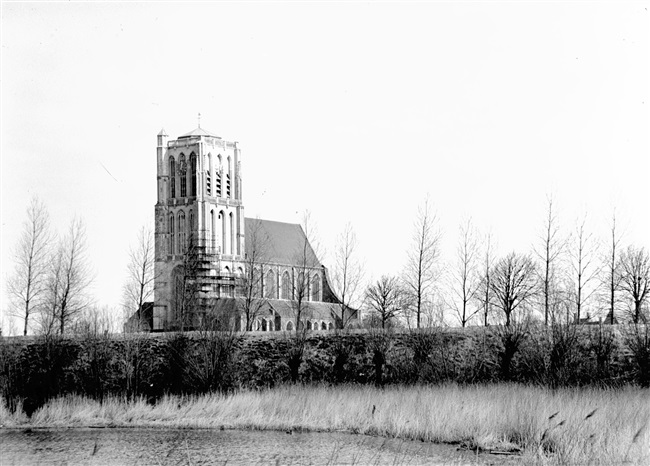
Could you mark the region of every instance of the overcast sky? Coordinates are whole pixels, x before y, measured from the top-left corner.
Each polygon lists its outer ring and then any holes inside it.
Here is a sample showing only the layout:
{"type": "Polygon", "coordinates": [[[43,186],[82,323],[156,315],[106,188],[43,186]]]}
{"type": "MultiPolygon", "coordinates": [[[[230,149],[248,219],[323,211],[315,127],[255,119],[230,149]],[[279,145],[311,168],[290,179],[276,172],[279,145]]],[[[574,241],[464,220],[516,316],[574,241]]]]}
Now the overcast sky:
{"type": "Polygon", "coordinates": [[[5,279],[12,269],[11,251],[17,241],[30,197],[37,194],[47,205],[56,230],[63,232],[75,214],[84,219],[88,229],[89,256],[96,276],[92,292],[100,304],[118,306],[130,246],[142,224],[152,224],[156,196],[156,135],[163,127],[172,139],[195,128],[200,111],[202,127],[242,146],[246,216],[297,223],[307,208],[316,222],[327,266],[337,235],[349,220],[356,231],[369,279],[402,270],[418,207],[428,193],[436,208],[444,234],[444,259],[451,259],[459,223],[468,216],[482,232],[492,231],[501,251],[529,252],[542,226],[547,195],[554,195],[567,234],[585,212],[595,235],[603,238],[614,206],[625,229],[624,242],[650,247],[649,2],[579,2],[283,3],[2,3],[1,249],[2,287],[0,310],[6,310],[5,279]]]}

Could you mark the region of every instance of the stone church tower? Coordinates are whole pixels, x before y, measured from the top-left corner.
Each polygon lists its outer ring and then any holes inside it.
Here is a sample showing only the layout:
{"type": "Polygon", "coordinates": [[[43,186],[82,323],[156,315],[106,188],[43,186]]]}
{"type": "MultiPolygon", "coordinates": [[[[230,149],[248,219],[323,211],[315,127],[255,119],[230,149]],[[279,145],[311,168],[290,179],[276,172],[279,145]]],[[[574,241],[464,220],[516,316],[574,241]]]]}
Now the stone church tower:
{"type": "MultiPolygon", "coordinates": [[[[154,303],[143,307],[147,327],[154,331],[197,329],[216,318],[237,330],[249,329],[258,331],[329,330],[341,324],[340,302],[330,288],[327,270],[321,263],[300,225],[267,220],[245,218],[242,197],[242,157],[238,143],[226,141],[200,127],[171,141],[163,130],[157,135],[157,202],[155,208],[155,260],[154,303]]],[[[357,320],[356,311],[348,310],[348,315],[357,320]]]]}
{"type": "Polygon", "coordinates": [[[244,242],[244,210],[242,200],[241,154],[237,142],[229,142],[199,127],[171,142],[163,129],[157,136],[157,203],[155,209],[155,276],[153,322],[153,330],[192,328],[199,324],[201,301],[218,297],[233,297],[235,293],[235,277],[243,274],[244,242]]]}

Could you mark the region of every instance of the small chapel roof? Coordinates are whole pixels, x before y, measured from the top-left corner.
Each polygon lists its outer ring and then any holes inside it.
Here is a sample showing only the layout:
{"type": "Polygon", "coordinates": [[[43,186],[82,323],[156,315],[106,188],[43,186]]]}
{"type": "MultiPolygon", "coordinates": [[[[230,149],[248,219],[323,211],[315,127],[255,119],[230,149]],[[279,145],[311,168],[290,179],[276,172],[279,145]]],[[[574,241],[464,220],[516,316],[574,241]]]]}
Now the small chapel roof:
{"type": "Polygon", "coordinates": [[[320,267],[321,264],[303,230],[301,225],[253,218],[245,218],[246,252],[249,256],[255,240],[262,249],[262,261],[280,264],[297,264],[303,261],[303,255],[306,260],[305,266],[310,267],[320,267]]]}
{"type": "Polygon", "coordinates": [[[212,133],[211,133],[200,127],[198,127],[192,131],[181,136],[178,138],[185,138],[201,136],[212,137],[216,138],[221,139],[220,137],[212,133]]]}

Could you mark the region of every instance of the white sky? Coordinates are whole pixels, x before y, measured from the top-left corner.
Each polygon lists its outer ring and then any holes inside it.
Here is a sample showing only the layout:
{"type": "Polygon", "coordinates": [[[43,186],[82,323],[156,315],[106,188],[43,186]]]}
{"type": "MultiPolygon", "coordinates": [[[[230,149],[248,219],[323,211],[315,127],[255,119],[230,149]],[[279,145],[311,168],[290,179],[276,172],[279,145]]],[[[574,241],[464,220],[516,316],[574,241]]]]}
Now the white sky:
{"type": "Polygon", "coordinates": [[[451,258],[460,219],[470,215],[479,229],[492,231],[502,250],[528,252],[542,224],[547,193],[555,196],[567,233],[581,212],[588,212],[592,230],[603,239],[613,206],[625,227],[625,242],[650,247],[649,2],[591,2],[307,3],[2,3],[1,96],[1,263],[2,285],[0,310],[6,310],[5,280],[13,267],[11,258],[30,197],[36,194],[46,202],[56,229],[62,233],[76,213],[87,222],[91,261],[96,274],[93,292],[99,303],[118,306],[130,246],[142,224],[152,224],[156,192],[156,135],[163,126],[172,139],[197,127],[197,112],[201,112],[201,127],[242,144],[246,216],[298,223],[305,208],[310,210],[327,253],[332,253],[336,236],[350,220],[358,236],[369,279],[402,269],[417,209],[428,192],[436,207],[444,233],[445,258],[451,258]]]}

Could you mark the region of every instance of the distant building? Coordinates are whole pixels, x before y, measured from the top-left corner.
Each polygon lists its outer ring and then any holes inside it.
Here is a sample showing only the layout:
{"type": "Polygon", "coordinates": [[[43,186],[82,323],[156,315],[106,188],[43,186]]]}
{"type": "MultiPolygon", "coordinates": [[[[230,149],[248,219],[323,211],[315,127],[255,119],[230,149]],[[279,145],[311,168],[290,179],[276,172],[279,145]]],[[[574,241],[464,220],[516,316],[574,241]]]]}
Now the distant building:
{"type": "Polygon", "coordinates": [[[164,129],[157,136],[157,203],[155,207],[155,275],[153,311],[149,325],[153,331],[158,331],[200,328],[215,318],[236,329],[244,329],[246,324],[247,295],[254,295],[254,319],[249,319],[253,329],[266,331],[295,330],[296,325],[310,329],[330,329],[336,327],[340,306],[330,288],[326,268],[320,263],[300,225],[244,217],[241,149],[237,142],[229,142],[200,128],[169,141],[164,129]]]}

